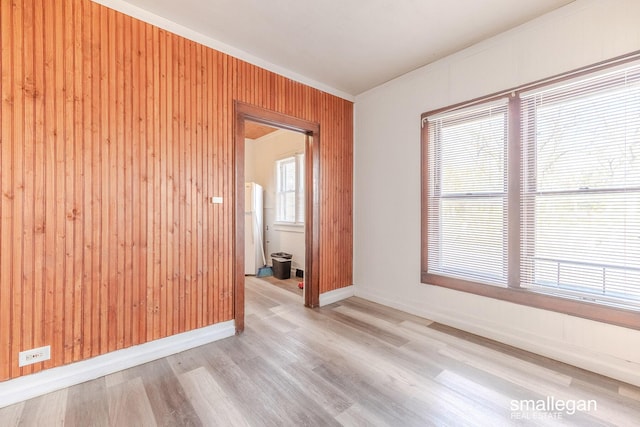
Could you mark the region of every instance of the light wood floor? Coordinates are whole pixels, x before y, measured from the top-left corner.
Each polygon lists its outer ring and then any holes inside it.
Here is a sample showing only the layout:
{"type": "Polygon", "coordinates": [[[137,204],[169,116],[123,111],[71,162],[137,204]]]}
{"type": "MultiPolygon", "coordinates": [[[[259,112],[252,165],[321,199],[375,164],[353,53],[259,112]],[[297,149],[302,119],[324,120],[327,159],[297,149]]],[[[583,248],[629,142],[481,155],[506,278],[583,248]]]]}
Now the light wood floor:
{"type": "MultiPolygon", "coordinates": [[[[291,277],[288,279],[279,279],[274,276],[267,276],[260,279],[271,284],[293,293],[303,298],[303,289],[298,287],[299,282],[303,281],[303,278],[291,277]]],[[[251,279],[255,279],[252,276],[251,279]]]]}
{"type": "Polygon", "coordinates": [[[586,425],[640,425],[640,389],[443,326],[356,298],[315,310],[305,309],[299,295],[254,278],[247,278],[246,333],[8,407],[0,410],[0,426],[20,425],[33,426],[185,426],[189,425],[254,426],[329,426],[333,425],[412,426],[586,425]],[[566,402],[596,400],[596,411],[557,412],[513,411],[513,401],[546,399],[550,396],[566,402]]]}

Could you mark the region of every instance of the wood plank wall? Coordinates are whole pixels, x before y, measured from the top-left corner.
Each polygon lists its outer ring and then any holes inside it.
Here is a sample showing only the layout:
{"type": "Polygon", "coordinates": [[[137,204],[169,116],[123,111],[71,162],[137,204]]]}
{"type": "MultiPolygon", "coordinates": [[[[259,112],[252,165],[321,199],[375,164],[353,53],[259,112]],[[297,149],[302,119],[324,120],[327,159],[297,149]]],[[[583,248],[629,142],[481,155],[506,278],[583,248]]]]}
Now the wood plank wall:
{"type": "Polygon", "coordinates": [[[233,100],[238,100],[321,124],[320,292],[328,291],[352,284],[352,103],[295,82],[86,0],[1,0],[0,5],[0,96],[0,380],[10,379],[226,320],[233,317],[233,100]],[[19,369],[18,351],[51,344],[52,360],[19,369]],[[206,197],[223,196],[223,205],[206,204],[206,197]]]}

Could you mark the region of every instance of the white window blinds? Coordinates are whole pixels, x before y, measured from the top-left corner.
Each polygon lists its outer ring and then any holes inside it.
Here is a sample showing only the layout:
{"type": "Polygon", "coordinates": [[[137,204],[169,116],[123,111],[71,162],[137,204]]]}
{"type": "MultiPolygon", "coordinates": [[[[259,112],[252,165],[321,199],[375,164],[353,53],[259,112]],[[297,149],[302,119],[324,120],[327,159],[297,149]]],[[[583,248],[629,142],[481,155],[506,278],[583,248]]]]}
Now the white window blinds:
{"type": "Polygon", "coordinates": [[[428,156],[428,272],[441,275],[493,284],[506,284],[507,270],[506,238],[507,222],[506,199],[506,171],[507,105],[505,100],[500,102],[428,118],[429,133],[428,156]]]}
{"type": "Polygon", "coordinates": [[[521,279],[523,286],[579,298],[626,305],[640,303],[640,66],[635,65],[522,95],[521,106],[522,149],[521,188],[521,279]]]}

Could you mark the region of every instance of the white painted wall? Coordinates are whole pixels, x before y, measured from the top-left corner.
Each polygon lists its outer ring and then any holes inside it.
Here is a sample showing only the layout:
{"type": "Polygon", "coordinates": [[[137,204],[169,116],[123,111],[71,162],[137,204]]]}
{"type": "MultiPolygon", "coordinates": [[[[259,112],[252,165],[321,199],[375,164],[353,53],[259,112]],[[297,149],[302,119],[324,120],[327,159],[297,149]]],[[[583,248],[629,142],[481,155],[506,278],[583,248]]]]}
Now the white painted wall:
{"type": "Polygon", "coordinates": [[[245,144],[245,178],[264,186],[264,213],[266,254],[268,266],[272,263],[270,254],[274,252],[286,252],[292,254],[292,277],[296,268],[304,270],[305,260],[305,235],[303,226],[284,226],[274,224],[275,216],[276,173],[275,166],[275,161],[303,152],[305,148],[305,136],[301,133],[279,130],[255,140],[246,139],[245,144]]]}
{"type": "Polygon", "coordinates": [[[640,49],[640,0],[578,0],[564,8],[382,85],[357,97],[355,105],[354,250],[354,279],[356,295],[610,376],[640,386],[640,332],[556,313],[459,292],[420,283],[420,113],[496,92],[640,49]]]}

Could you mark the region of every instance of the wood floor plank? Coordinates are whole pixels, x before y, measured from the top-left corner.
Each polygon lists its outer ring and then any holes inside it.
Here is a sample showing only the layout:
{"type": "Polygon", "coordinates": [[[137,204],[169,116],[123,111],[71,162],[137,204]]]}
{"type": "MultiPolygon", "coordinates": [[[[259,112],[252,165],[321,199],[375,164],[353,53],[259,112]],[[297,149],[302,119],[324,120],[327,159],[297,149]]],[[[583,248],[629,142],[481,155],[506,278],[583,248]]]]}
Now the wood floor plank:
{"type": "Polygon", "coordinates": [[[503,408],[508,408],[511,399],[509,395],[470,380],[467,378],[452,371],[444,370],[435,379],[449,389],[458,393],[460,399],[468,399],[471,401],[469,406],[472,406],[474,410],[474,416],[481,420],[498,420],[507,421],[504,417],[507,413],[503,408]]]}
{"type": "Polygon", "coordinates": [[[107,387],[112,387],[125,382],[128,381],[127,374],[131,371],[127,370],[124,370],[126,371],[120,371],[104,376],[106,388],[107,387]]]}
{"type": "Polygon", "coordinates": [[[271,361],[272,354],[277,355],[287,361],[287,365],[295,363],[303,363],[307,366],[314,366],[334,356],[335,353],[327,354],[318,350],[319,344],[313,340],[313,337],[309,337],[306,331],[302,328],[294,330],[285,335],[279,334],[269,333],[268,328],[263,324],[257,324],[251,326],[248,331],[249,338],[253,334],[261,336],[264,347],[271,361]]]}
{"type": "Polygon", "coordinates": [[[193,406],[203,424],[207,426],[236,426],[241,427],[250,425],[242,414],[209,373],[207,369],[203,367],[198,368],[182,374],[178,377],[184,389],[187,397],[193,406]]]}
{"type": "Polygon", "coordinates": [[[412,321],[423,326],[427,326],[433,323],[433,321],[406,313],[380,304],[357,297],[353,297],[346,300],[340,301],[339,305],[347,306],[371,314],[371,315],[392,323],[399,324],[405,321],[412,321]]]}
{"type": "Polygon", "coordinates": [[[271,308],[278,306],[277,301],[249,289],[246,289],[245,291],[247,299],[252,298],[257,302],[248,306],[245,311],[245,317],[252,315],[258,318],[263,318],[268,317],[272,315],[271,308]]]}
{"type": "Polygon", "coordinates": [[[312,402],[316,402],[335,417],[354,405],[354,401],[346,394],[329,382],[325,381],[324,379],[308,368],[308,366],[302,363],[295,363],[288,366],[286,373],[289,375],[291,380],[295,381],[299,388],[304,389],[304,398],[310,398],[312,402]]]}
{"type": "Polygon", "coordinates": [[[431,346],[438,348],[443,348],[448,346],[448,344],[429,333],[431,330],[424,327],[426,326],[416,323],[412,320],[405,320],[399,324],[405,333],[410,333],[418,335],[420,338],[420,340],[431,346]]]}
{"type": "Polygon", "coordinates": [[[62,389],[33,399],[26,402],[22,413],[23,415],[20,421],[20,425],[33,426],[63,426],[65,421],[66,407],[67,398],[69,389],[62,389]]]}
{"type": "Polygon", "coordinates": [[[619,394],[622,396],[628,397],[638,401],[640,401],[640,388],[631,386],[629,385],[621,385],[619,388],[619,394]]]}
{"type": "Polygon", "coordinates": [[[147,396],[151,404],[156,421],[159,426],[201,426],[202,424],[187,397],[185,392],[166,359],[161,359],[133,368],[142,378],[147,396]]]}
{"type": "Polygon", "coordinates": [[[384,425],[384,420],[378,418],[367,410],[360,404],[356,403],[338,415],[336,419],[342,426],[366,427],[370,427],[384,425]]]}
{"type": "Polygon", "coordinates": [[[429,384],[419,387],[409,396],[412,396],[402,402],[409,409],[428,420],[428,425],[441,426],[455,425],[458,426],[475,426],[480,425],[478,418],[474,415],[473,419],[469,419],[469,403],[466,399],[462,398],[456,393],[438,383],[430,382],[429,384]]]}
{"type": "Polygon", "coordinates": [[[473,334],[445,325],[434,322],[428,326],[428,333],[434,331],[438,331],[442,333],[447,337],[456,338],[455,342],[466,345],[467,343],[471,346],[478,345],[485,348],[497,351],[511,357],[526,361],[571,377],[576,380],[588,383],[597,381],[599,386],[617,392],[620,381],[610,378],[595,374],[592,372],[569,365],[528,351],[507,345],[473,334]]]}
{"type": "Polygon", "coordinates": [[[269,390],[269,398],[272,406],[277,406],[284,415],[281,419],[284,425],[301,426],[339,426],[338,422],[333,419],[332,415],[316,402],[309,400],[306,395],[305,390],[299,387],[296,382],[292,381],[285,370],[274,369],[273,365],[262,358],[255,358],[239,363],[240,367],[255,384],[262,390],[269,390]],[[306,403],[301,405],[299,399],[306,403]]]}
{"type": "Polygon", "coordinates": [[[70,426],[85,427],[83,426],[105,427],[109,426],[109,410],[108,401],[102,396],[106,396],[106,381],[104,377],[93,381],[89,381],[69,388],[66,406],[66,413],[64,425],[68,427],[70,426]]]}
{"type": "Polygon", "coordinates": [[[158,425],[155,419],[154,413],[146,393],[142,378],[139,377],[107,388],[107,395],[109,411],[109,425],[116,426],[134,425],[144,427],[154,427],[158,425]]]}
{"type": "Polygon", "coordinates": [[[264,324],[268,322],[269,326],[269,329],[274,329],[278,332],[286,334],[293,330],[298,328],[298,325],[285,319],[285,318],[278,316],[278,314],[282,309],[280,306],[269,308],[268,312],[262,317],[257,318],[258,321],[250,322],[256,325],[264,324]]]}
{"type": "Polygon", "coordinates": [[[407,409],[400,401],[396,399],[389,393],[389,389],[385,389],[369,382],[365,380],[351,369],[344,369],[344,367],[333,363],[327,363],[314,369],[315,372],[326,380],[335,385],[345,393],[352,397],[376,419],[380,421],[378,425],[389,425],[420,426],[427,424],[427,420],[407,409]]]}
{"type": "MultiPolygon", "coordinates": [[[[324,322],[310,323],[305,329],[305,333],[317,336],[317,342],[325,348],[316,351],[324,351],[333,348],[339,353],[348,355],[366,365],[372,375],[377,375],[381,378],[392,377],[408,383],[413,383],[422,377],[435,376],[443,369],[431,363],[429,358],[407,352],[389,343],[385,340],[380,340],[374,335],[364,333],[358,328],[345,327],[344,320],[336,321],[334,315],[328,314],[324,322]],[[416,369],[409,369],[408,365],[416,369]]],[[[326,315],[331,309],[322,311],[326,315]]],[[[289,312],[282,316],[292,316],[289,312]]]]}
{"type": "MultiPolygon", "coordinates": [[[[372,325],[379,329],[396,336],[406,341],[404,345],[410,342],[417,343],[431,347],[434,351],[448,346],[444,343],[433,339],[422,333],[406,328],[401,327],[402,322],[398,323],[382,318],[378,315],[368,311],[360,311],[365,309],[347,304],[340,304],[333,310],[335,311],[372,325]]],[[[424,326],[420,326],[420,329],[424,330],[424,326]]]]}
{"type": "Polygon", "coordinates": [[[568,387],[573,379],[569,376],[519,358],[510,356],[500,351],[477,344],[468,342],[462,342],[456,338],[432,329],[422,328],[425,334],[438,342],[447,344],[438,350],[439,355],[473,366],[485,372],[493,374],[496,378],[500,378],[521,386],[538,393],[548,393],[558,390],[552,386],[553,384],[568,387]]]}
{"type": "Polygon", "coordinates": [[[12,426],[18,426],[21,419],[25,404],[25,401],[19,403],[8,406],[0,409],[0,417],[1,425],[9,427],[12,426]]]}
{"type": "Polygon", "coordinates": [[[211,356],[208,369],[221,387],[247,419],[250,425],[273,426],[284,425],[282,420],[288,420],[285,413],[277,404],[269,392],[265,393],[251,377],[235,363],[233,357],[235,353],[229,351],[235,349],[235,346],[230,346],[224,349],[218,346],[210,349],[211,356]]]}
{"type": "Polygon", "coordinates": [[[327,310],[326,315],[332,319],[343,324],[348,327],[356,329],[364,333],[375,337],[397,347],[399,347],[409,342],[407,339],[402,337],[397,334],[380,328],[372,324],[344,314],[336,310],[327,310]]]}
{"type": "Polygon", "coordinates": [[[300,298],[300,301],[302,301],[303,295],[303,289],[298,288],[298,283],[303,280],[299,278],[279,279],[274,276],[268,276],[261,278],[261,280],[270,284],[277,287],[292,293],[300,298]]]}
{"type": "MultiPolygon", "coordinates": [[[[297,306],[301,306],[301,298],[297,295],[275,286],[271,286],[268,282],[254,277],[246,277],[246,283],[250,285],[246,289],[254,296],[259,295],[263,298],[268,298],[272,301],[276,302],[276,305],[292,304],[297,306]]],[[[248,308],[255,303],[259,303],[258,299],[247,304],[248,308]]]]}
{"type": "MultiPolygon", "coordinates": [[[[206,355],[198,351],[187,351],[172,355],[166,358],[167,362],[176,376],[192,371],[201,367],[206,366],[206,355]]],[[[200,348],[206,347],[205,345],[200,348]]]]}
{"type": "Polygon", "coordinates": [[[440,354],[483,370],[505,380],[542,394],[547,394],[552,393],[560,386],[568,387],[571,383],[571,377],[551,371],[517,359],[510,359],[494,352],[488,351],[480,355],[472,351],[464,351],[454,348],[446,348],[439,351],[440,354]]]}

